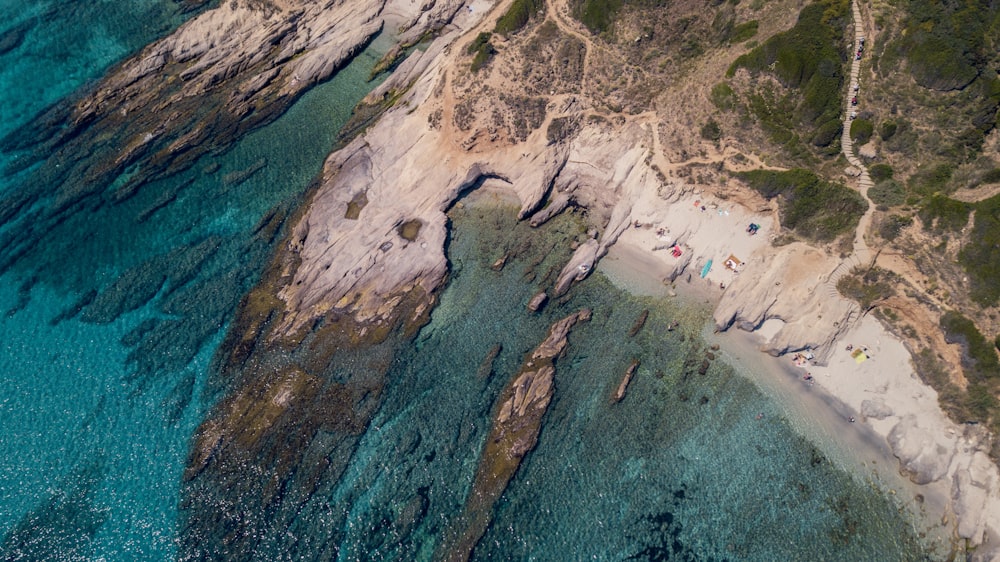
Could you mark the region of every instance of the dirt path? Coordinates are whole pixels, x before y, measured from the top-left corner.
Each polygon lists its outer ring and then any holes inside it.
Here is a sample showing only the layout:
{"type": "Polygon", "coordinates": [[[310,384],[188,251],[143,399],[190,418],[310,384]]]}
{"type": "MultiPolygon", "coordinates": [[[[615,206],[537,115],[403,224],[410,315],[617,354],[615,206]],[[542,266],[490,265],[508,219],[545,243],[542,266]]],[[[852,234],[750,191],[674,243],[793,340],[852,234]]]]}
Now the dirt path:
{"type": "Polygon", "coordinates": [[[867,203],[868,208],[859,221],[855,234],[852,254],[844,259],[828,277],[828,290],[832,296],[840,296],[836,286],[839,279],[856,267],[869,264],[874,257],[864,237],[871,225],[875,207],[868,195],[868,191],[873,185],[866,166],[855,154],[850,129],[853,117],[861,106],[861,91],[859,79],[861,59],[855,55],[864,40],[863,22],[857,0],[853,0],[851,5],[855,32],[855,38],[852,49],[852,62],[845,100],[846,105],[841,142],[843,154],[851,165],[861,171],[858,180],[858,190],[867,203]],[[852,102],[856,97],[858,101],[856,106],[852,102]]]}
{"type": "Polygon", "coordinates": [[[583,42],[585,48],[580,83],[580,93],[586,92],[586,84],[589,72],[589,65],[593,50],[597,48],[589,35],[580,31],[575,21],[571,19],[569,4],[567,0],[546,0],[546,7],[552,21],[555,23],[559,30],[583,42]]]}

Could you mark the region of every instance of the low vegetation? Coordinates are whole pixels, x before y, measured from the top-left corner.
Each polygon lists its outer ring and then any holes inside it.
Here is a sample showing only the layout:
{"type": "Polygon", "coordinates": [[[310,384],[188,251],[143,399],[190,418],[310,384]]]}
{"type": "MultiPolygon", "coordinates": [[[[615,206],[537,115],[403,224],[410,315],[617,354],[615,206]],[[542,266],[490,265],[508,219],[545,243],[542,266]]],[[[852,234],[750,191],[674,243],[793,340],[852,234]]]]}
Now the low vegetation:
{"type": "Polygon", "coordinates": [[[623,0],[582,0],[573,3],[573,16],[587,27],[591,32],[600,33],[609,29],[616,15],[623,5],[623,0]]]}
{"type": "Polygon", "coordinates": [[[767,199],[779,198],[781,225],[801,236],[817,242],[830,242],[843,233],[852,232],[867,208],[867,204],[860,194],[842,185],[826,181],[810,171],[803,169],[794,169],[785,171],[756,170],[735,174],[767,199]]]}
{"type": "Polygon", "coordinates": [[[759,23],[757,20],[751,20],[737,25],[733,27],[731,35],[727,38],[734,43],[740,43],[748,40],[757,35],[759,23]]]}
{"type": "Polygon", "coordinates": [[[700,134],[703,139],[713,141],[717,141],[722,137],[722,132],[719,124],[713,119],[711,118],[701,127],[700,134]]]}
{"type": "Polygon", "coordinates": [[[975,204],[975,216],[971,234],[959,254],[959,260],[968,274],[971,287],[970,297],[981,306],[991,306],[1000,302],[1000,195],[975,204]]]}
{"type": "Polygon", "coordinates": [[[857,267],[848,274],[840,278],[837,283],[837,289],[844,296],[858,302],[863,312],[867,313],[887,299],[895,295],[895,287],[899,282],[898,276],[891,272],[877,267],[857,267]]]}
{"type": "Polygon", "coordinates": [[[877,183],[868,190],[868,197],[880,208],[887,208],[899,206],[904,204],[906,200],[906,194],[905,187],[900,183],[893,179],[885,179],[877,183]]]}
{"type": "Polygon", "coordinates": [[[504,35],[509,35],[518,31],[524,27],[536,14],[544,8],[544,0],[515,0],[507,11],[501,16],[495,25],[494,32],[504,35]]]}
{"type": "Polygon", "coordinates": [[[870,139],[874,130],[874,124],[869,120],[860,118],[852,120],[850,128],[850,135],[853,141],[859,144],[866,144],[870,139]]]}
{"type": "Polygon", "coordinates": [[[753,95],[768,97],[766,93],[758,92],[751,94],[750,109],[773,139],[784,146],[800,125],[806,129],[805,138],[812,139],[814,146],[825,146],[831,143],[840,129],[841,95],[844,79],[845,52],[838,47],[846,25],[848,3],[844,0],[824,0],[804,7],[795,26],[788,31],[774,35],[748,53],[737,58],[727,72],[727,77],[733,77],[738,69],[745,69],[753,75],[765,73],[773,75],[783,86],[797,92],[780,103],[754,103],[753,95]]]}
{"type": "MultiPolygon", "coordinates": [[[[960,344],[962,351],[962,364],[964,376],[968,384],[964,392],[957,389],[952,390],[946,397],[942,395],[942,402],[946,398],[951,402],[950,408],[956,413],[970,421],[988,424],[991,430],[996,434],[1000,428],[1000,405],[996,397],[1000,387],[1000,362],[993,344],[982,335],[971,320],[956,312],[950,310],[941,317],[940,324],[948,342],[960,344]]],[[[994,458],[997,458],[998,449],[994,446],[994,458]]]]}
{"type": "Polygon", "coordinates": [[[900,215],[891,215],[879,221],[878,230],[879,236],[888,241],[894,241],[904,229],[912,224],[913,220],[912,217],[900,215]]]}
{"type": "Polygon", "coordinates": [[[488,63],[496,51],[491,42],[492,34],[488,32],[480,32],[477,36],[467,48],[467,53],[474,56],[471,65],[471,71],[476,72],[488,63]]]}

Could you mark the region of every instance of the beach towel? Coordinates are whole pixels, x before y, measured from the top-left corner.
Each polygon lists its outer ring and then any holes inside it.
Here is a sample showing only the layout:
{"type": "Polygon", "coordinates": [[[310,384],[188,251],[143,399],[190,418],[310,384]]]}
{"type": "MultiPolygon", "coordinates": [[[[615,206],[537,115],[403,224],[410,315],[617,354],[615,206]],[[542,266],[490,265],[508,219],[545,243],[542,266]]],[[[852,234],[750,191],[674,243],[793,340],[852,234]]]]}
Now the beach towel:
{"type": "Polygon", "coordinates": [[[868,359],[868,356],[860,349],[855,349],[851,355],[855,360],[858,365],[868,359]]]}

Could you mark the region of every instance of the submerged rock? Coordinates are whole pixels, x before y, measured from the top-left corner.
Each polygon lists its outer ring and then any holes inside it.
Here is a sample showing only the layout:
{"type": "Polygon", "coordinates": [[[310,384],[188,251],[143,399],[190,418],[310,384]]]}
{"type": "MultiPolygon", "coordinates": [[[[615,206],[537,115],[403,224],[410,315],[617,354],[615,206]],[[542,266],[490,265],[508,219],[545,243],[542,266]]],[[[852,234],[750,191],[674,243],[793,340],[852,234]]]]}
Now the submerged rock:
{"type": "Polygon", "coordinates": [[[649,309],[644,309],[634,323],[629,331],[629,337],[633,337],[637,335],[643,328],[649,316],[649,309]]]}
{"type": "Polygon", "coordinates": [[[541,421],[554,392],[553,379],[555,372],[554,361],[564,352],[570,330],[577,322],[590,320],[590,310],[584,309],[561,320],[552,325],[546,338],[526,359],[520,371],[503,390],[497,403],[494,421],[483,451],[472,487],[463,513],[446,533],[443,541],[438,547],[435,559],[453,561],[465,561],[489,524],[494,504],[518,469],[523,458],[535,446],[541,427],[541,421]]]}
{"type": "Polygon", "coordinates": [[[621,401],[625,396],[627,388],[640,364],[639,359],[633,359],[630,364],[625,373],[615,393],[613,402],[616,403],[621,401]]]}
{"type": "Polygon", "coordinates": [[[543,291],[535,295],[529,302],[527,306],[530,312],[538,312],[545,304],[549,296],[543,291]]]}

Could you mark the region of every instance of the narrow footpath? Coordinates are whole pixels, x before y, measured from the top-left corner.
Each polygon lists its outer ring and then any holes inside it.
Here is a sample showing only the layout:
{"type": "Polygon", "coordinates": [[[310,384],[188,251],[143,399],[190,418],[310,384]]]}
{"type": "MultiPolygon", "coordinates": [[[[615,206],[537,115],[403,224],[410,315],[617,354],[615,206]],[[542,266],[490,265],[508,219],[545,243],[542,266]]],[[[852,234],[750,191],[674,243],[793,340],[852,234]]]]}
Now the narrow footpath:
{"type": "Polygon", "coordinates": [[[844,259],[828,277],[827,285],[831,296],[841,297],[837,288],[838,280],[857,266],[868,266],[872,259],[872,253],[865,239],[865,235],[871,224],[875,206],[868,196],[868,191],[873,184],[865,165],[854,153],[853,139],[850,134],[850,126],[861,105],[861,89],[859,79],[861,60],[864,53],[864,31],[860,11],[857,0],[852,0],[852,7],[855,35],[851,56],[852,61],[845,99],[845,110],[841,142],[843,153],[850,165],[859,170],[858,183],[858,190],[868,204],[868,209],[860,220],[856,229],[852,254],[844,259]]]}

